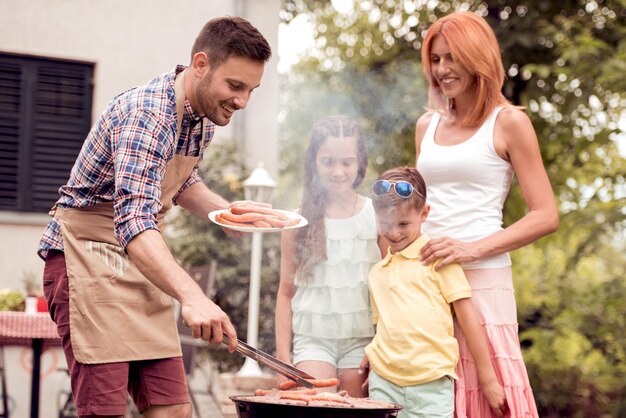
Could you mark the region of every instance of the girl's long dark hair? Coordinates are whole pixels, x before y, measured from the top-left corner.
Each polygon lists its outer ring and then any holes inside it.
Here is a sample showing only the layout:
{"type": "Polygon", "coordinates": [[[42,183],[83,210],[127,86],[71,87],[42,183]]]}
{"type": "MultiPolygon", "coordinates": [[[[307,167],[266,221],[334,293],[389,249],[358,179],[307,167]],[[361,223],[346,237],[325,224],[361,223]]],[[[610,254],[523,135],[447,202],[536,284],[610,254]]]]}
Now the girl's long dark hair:
{"type": "Polygon", "coordinates": [[[347,116],[340,115],[327,117],[318,121],[313,127],[310,142],[306,152],[305,161],[303,197],[301,204],[301,213],[308,221],[308,226],[299,229],[296,235],[296,245],[295,258],[297,268],[302,276],[310,279],[314,265],[326,260],[326,238],[324,218],[327,196],[326,190],[322,187],[316,167],[316,159],[320,148],[329,137],[336,138],[340,140],[346,137],[355,137],[357,146],[358,172],[352,188],[357,188],[362,182],[366,172],[368,161],[365,145],[365,139],[362,131],[355,121],[347,116]]]}

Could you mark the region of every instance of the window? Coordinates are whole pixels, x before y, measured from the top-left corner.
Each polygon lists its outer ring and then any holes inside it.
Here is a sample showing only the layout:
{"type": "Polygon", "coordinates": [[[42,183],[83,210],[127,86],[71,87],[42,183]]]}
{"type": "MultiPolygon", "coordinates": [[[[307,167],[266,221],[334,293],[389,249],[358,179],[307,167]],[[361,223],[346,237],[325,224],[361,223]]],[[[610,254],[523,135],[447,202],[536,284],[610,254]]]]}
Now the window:
{"type": "Polygon", "coordinates": [[[67,181],[71,169],[91,125],[93,64],[0,53],[0,210],[47,212],[58,198],[58,189],[67,181]]]}

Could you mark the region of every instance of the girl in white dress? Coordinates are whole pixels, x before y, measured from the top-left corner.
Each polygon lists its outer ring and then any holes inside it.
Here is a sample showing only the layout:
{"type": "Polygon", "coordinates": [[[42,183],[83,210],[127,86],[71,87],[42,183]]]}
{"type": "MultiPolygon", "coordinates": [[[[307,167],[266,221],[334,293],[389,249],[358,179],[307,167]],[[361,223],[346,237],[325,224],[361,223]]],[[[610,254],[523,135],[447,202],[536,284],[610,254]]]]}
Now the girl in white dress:
{"type": "Polygon", "coordinates": [[[279,359],[291,363],[319,379],[338,377],[340,390],[347,390],[352,397],[363,396],[362,386],[366,374],[359,374],[359,365],[364,356],[364,348],[374,335],[367,281],[368,269],[381,258],[373,208],[370,199],[357,193],[355,189],[361,184],[368,166],[363,133],[354,120],[344,116],[335,116],[322,119],[315,124],[305,159],[304,190],[299,212],[310,222],[307,227],[283,232],[281,243],[281,275],[276,304],[276,354],[279,359]]]}

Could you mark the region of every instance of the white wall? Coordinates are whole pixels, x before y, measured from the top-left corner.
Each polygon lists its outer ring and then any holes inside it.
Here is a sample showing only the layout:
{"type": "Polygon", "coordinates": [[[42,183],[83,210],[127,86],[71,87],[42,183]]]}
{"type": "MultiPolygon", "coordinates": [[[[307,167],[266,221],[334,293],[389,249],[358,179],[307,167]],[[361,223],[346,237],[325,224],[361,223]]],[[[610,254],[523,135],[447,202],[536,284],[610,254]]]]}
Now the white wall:
{"type": "Polygon", "coordinates": [[[260,87],[255,91],[246,111],[243,129],[243,135],[246,139],[245,149],[246,165],[251,168],[256,167],[258,161],[263,162],[265,167],[274,179],[278,179],[277,165],[278,161],[278,126],[277,117],[279,110],[279,76],[277,71],[278,61],[278,39],[279,17],[278,12],[268,15],[267,10],[280,10],[281,0],[249,0],[245,8],[244,17],[249,20],[266,36],[272,47],[272,57],[267,67],[260,87]]]}
{"type": "MultiPolygon", "coordinates": [[[[278,32],[280,0],[127,0],[0,0],[0,51],[5,52],[90,62],[95,64],[93,105],[93,121],[99,115],[112,97],[133,86],[142,84],[158,74],[169,71],[177,64],[188,64],[192,45],[197,34],[207,20],[221,15],[239,15],[251,21],[268,40],[273,50],[272,59],[266,67],[261,86],[255,91],[247,109],[235,115],[230,125],[216,130],[215,142],[235,137],[248,166],[252,168],[261,160],[276,179],[277,147],[278,76],[276,69],[278,60],[278,32]]],[[[0,211],[0,287],[22,288],[21,277],[24,272],[35,271],[41,276],[43,263],[35,253],[39,239],[49,217],[43,214],[28,214],[0,211]]],[[[24,348],[12,348],[4,353],[13,364],[9,384],[12,397],[19,402],[16,418],[27,417],[29,403],[29,382],[25,381],[23,371],[15,361],[24,355],[24,348]]],[[[42,418],[55,417],[54,405],[50,405],[59,386],[55,379],[60,378],[53,373],[42,381],[42,418]]],[[[54,361],[65,362],[61,356],[54,361]]]]}
{"type": "Polygon", "coordinates": [[[15,213],[0,212],[0,288],[17,288],[23,291],[22,279],[23,273],[36,273],[41,277],[43,262],[36,254],[37,246],[45,225],[50,218],[45,215],[26,215],[15,213]]]}

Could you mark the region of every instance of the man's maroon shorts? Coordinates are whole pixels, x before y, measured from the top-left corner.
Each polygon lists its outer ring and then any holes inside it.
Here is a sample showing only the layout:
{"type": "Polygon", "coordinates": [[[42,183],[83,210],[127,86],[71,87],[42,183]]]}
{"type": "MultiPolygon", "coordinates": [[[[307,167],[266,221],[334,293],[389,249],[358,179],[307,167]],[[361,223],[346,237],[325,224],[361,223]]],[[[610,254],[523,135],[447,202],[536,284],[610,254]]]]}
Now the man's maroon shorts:
{"type": "Polygon", "coordinates": [[[44,291],[51,317],[56,323],[61,337],[71,379],[71,385],[78,415],[125,415],[128,392],[132,397],[136,406],[140,412],[154,405],[170,405],[190,402],[182,357],[169,358],[153,360],[123,362],[100,364],[81,364],[74,359],[70,338],[68,281],[64,253],[59,251],[50,251],[46,261],[44,272],[44,291]]]}

